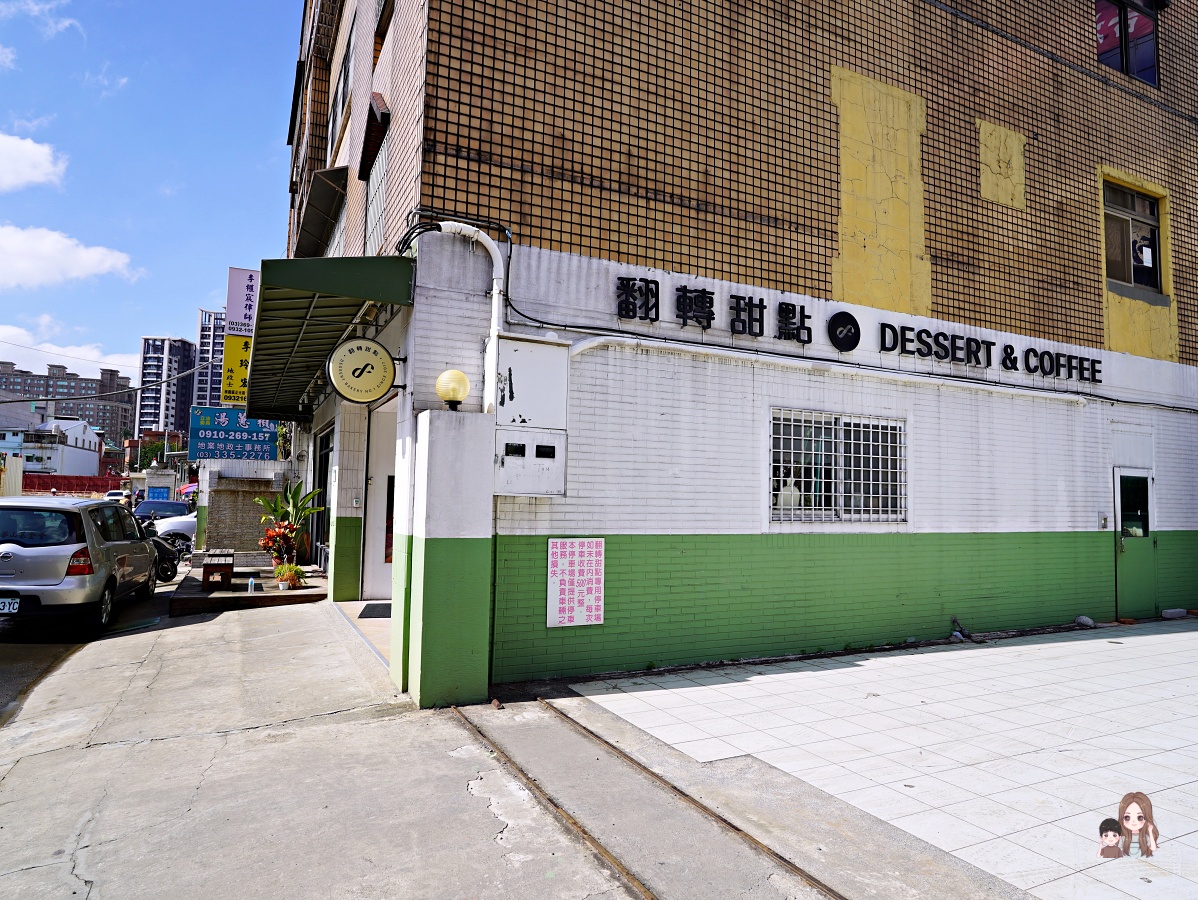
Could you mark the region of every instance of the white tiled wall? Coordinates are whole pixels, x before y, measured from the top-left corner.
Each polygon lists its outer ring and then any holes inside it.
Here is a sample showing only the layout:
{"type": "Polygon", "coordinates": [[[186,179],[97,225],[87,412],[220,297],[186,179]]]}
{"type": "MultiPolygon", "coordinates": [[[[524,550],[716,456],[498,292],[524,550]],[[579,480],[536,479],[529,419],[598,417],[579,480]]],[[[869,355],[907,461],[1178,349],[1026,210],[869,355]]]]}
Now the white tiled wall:
{"type": "MultiPolygon", "coordinates": [[[[817,341],[801,351],[821,360],[711,357],[701,348],[660,345],[601,344],[571,357],[567,497],[497,500],[499,533],[759,533],[773,531],[916,532],[982,532],[1098,530],[1104,514],[1113,527],[1112,466],[1132,462],[1117,457],[1113,432],[1130,428],[1150,431],[1156,482],[1157,528],[1198,528],[1198,481],[1191,462],[1198,439],[1198,414],[1152,405],[1198,405],[1198,377],[1190,367],[799,297],[812,312],[817,341]],[[907,421],[909,522],[901,524],[776,525],[769,522],[768,489],[770,410],[772,406],[903,418],[907,421]],[[1035,392],[1045,379],[998,369],[953,374],[981,374],[989,385],[918,376],[930,361],[862,349],[839,360],[821,330],[828,314],[849,307],[874,341],[879,321],[932,326],[1006,343],[1102,357],[1105,382],[1076,393],[1035,392]],[[888,366],[890,371],[853,368],[849,362],[888,366]]],[[[477,410],[488,316],[489,257],[462,239],[431,234],[421,239],[410,380],[417,408],[440,406],[431,387],[439,371],[452,367],[466,371],[474,387],[465,408],[477,410]]],[[[684,276],[520,247],[513,261],[510,292],[517,305],[549,321],[624,327],[613,315],[615,274],[656,277],[663,283],[661,326],[637,326],[646,333],[680,336],[664,326],[674,307],[667,287],[684,276]]],[[[557,328],[560,337],[579,342],[594,336],[557,328]]],[[[728,343],[727,328],[701,337],[728,343]]],[[[509,330],[530,330],[509,315],[509,330]]],[[[734,287],[712,282],[718,297],[734,287]]],[[[778,343],[767,337],[759,344],[776,352],[778,343]]]]}

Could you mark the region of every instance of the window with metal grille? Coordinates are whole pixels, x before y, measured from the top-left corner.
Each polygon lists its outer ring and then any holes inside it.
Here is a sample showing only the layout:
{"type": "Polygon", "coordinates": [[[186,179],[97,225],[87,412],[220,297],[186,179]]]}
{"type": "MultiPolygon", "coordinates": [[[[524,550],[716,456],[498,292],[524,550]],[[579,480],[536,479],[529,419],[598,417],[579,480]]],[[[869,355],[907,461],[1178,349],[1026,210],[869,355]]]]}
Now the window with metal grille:
{"type": "Polygon", "coordinates": [[[772,414],[770,499],[772,520],[780,522],[900,522],[906,520],[906,483],[905,422],[898,420],[774,408],[772,414]]]}
{"type": "Polygon", "coordinates": [[[384,236],[384,214],[386,198],[386,184],[387,154],[389,139],[385,137],[370,171],[367,190],[366,231],[366,241],[365,252],[367,256],[377,255],[382,247],[384,236]]]}

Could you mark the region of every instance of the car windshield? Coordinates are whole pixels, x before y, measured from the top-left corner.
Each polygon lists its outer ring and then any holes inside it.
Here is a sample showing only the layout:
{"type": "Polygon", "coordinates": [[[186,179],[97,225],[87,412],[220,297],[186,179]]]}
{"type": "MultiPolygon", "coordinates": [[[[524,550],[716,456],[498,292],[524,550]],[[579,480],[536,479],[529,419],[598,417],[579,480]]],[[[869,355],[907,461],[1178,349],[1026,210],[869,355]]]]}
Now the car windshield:
{"type": "Polygon", "coordinates": [[[185,515],[190,511],[187,503],[182,502],[150,500],[141,502],[135,509],[135,515],[144,518],[154,517],[161,518],[185,515]]]}
{"type": "Polygon", "coordinates": [[[9,543],[24,547],[42,547],[75,544],[84,542],[81,518],[76,512],[9,507],[0,509],[0,544],[9,543]]]}

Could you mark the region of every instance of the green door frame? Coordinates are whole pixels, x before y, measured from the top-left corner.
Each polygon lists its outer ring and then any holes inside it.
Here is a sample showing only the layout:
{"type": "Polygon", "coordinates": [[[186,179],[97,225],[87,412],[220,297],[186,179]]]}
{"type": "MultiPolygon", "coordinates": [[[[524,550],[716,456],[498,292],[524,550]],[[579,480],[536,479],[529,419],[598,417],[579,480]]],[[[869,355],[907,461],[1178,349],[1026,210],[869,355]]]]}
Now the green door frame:
{"type": "Polygon", "coordinates": [[[1115,509],[1114,547],[1116,576],[1116,615],[1127,618],[1147,618],[1159,615],[1156,581],[1156,509],[1153,470],[1148,468],[1117,466],[1113,470],[1113,490],[1115,509]],[[1147,480],[1148,498],[1148,533],[1141,537],[1123,534],[1124,527],[1121,482],[1124,477],[1143,478],[1147,480]]]}

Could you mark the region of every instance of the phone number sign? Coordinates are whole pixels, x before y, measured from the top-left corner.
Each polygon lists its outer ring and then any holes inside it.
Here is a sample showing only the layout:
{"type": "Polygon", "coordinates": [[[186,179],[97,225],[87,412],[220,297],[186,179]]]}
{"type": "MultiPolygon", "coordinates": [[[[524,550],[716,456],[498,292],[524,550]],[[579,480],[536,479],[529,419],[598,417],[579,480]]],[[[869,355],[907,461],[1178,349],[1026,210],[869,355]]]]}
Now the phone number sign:
{"type": "Polygon", "coordinates": [[[188,449],[188,460],[222,459],[278,460],[278,433],[276,420],[249,419],[243,410],[192,406],[191,410],[188,449]]]}

